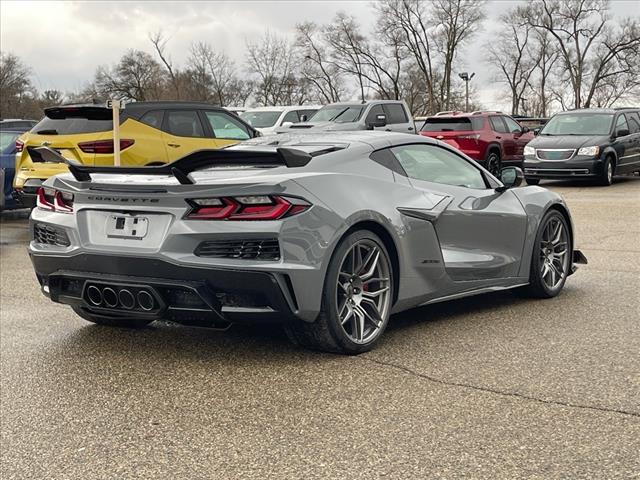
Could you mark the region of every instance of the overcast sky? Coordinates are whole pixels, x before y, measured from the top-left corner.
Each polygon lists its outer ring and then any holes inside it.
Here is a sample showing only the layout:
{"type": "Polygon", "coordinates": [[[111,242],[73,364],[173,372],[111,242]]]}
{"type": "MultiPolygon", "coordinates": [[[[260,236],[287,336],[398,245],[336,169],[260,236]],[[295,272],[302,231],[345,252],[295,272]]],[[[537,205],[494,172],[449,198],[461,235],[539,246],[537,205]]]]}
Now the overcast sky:
{"type": "MultiPolygon", "coordinates": [[[[373,29],[375,17],[370,1],[303,1],[276,2],[260,1],[210,2],[71,2],[13,1],[1,0],[0,5],[0,48],[18,55],[33,69],[35,86],[40,89],[78,90],[91,79],[97,66],[114,64],[128,48],[133,48],[153,52],[147,35],[160,29],[169,37],[167,49],[173,61],[179,65],[184,65],[191,42],[203,40],[232,57],[243,68],[246,40],[255,41],[268,29],[272,32],[293,38],[295,25],[306,20],[327,24],[339,10],[355,15],[367,33],[373,29]]],[[[498,16],[516,4],[519,0],[490,0],[486,8],[487,18],[481,30],[466,49],[459,53],[458,69],[477,72],[473,82],[485,107],[502,106],[497,103],[501,87],[495,84],[484,59],[483,45],[490,37],[498,16]]],[[[634,0],[612,1],[612,13],[618,17],[638,11],[638,2],[634,0]]]]}

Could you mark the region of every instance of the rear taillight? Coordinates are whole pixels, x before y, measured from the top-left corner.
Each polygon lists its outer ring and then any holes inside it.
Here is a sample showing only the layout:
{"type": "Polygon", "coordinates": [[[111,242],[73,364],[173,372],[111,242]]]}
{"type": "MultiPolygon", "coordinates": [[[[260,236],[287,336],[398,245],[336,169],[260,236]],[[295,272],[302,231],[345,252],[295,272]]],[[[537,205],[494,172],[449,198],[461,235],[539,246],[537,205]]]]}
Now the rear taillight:
{"type": "Polygon", "coordinates": [[[239,220],[243,221],[254,220],[277,220],[304,212],[310,208],[311,204],[305,200],[297,198],[274,195],[256,195],[252,196],[243,196],[193,199],[188,201],[192,208],[185,217],[189,219],[214,220],[239,220]]]}
{"type": "Polygon", "coordinates": [[[16,152],[19,153],[23,151],[24,147],[24,142],[18,139],[17,141],[16,139],[15,146],[16,152]]]}
{"type": "Polygon", "coordinates": [[[73,204],[74,198],[73,194],[65,192],[57,191],[53,189],[41,187],[37,190],[36,199],[36,206],[41,209],[63,213],[73,213],[73,204]]]}
{"type": "MultiPolygon", "coordinates": [[[[105,154],[113,154],[114,152],[113,140],[100,140],[94,141],[82,142],[77,145],[82,151],[86,153],[105,154]]],[[[123,150],[131,146],[136,142],[132,139],[120,139],[120,150],[123,150]]]]}

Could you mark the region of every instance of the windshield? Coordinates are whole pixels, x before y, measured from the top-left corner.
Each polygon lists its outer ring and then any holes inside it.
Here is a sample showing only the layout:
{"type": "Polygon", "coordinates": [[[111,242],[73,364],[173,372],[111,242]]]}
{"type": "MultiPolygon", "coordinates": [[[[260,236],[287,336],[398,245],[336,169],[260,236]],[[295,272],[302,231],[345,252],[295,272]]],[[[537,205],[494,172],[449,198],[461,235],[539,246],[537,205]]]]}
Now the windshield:
{"type": "Polygon", "coordinates": [[[308,121],[318,122],[333,121],[337,123],[348,123],[357,121],[360,117],[363,110],[363,106],[328,105],[317,111],[308,121]]]}
{"type": "Polygon", "coordinates": [[[279,111],[248,111],[241,114],[240,113],[240,117],[248,123],[255,128],[266,128],[274,126],[282,113],[279,111]]]}
{"type": "Polygon", "coordinates": [[[21,133],[13,132],[8,132],[0,131],[0,152],[4,152],[11,145],[12,147],[15,146],[15,141],[21,133]]]}
{"type": "Polygon", "coordinates": [[[557,115],[550,120],[541,131],[539,135],[608,135],[610,131],[613,118],[613,114],[593,113],[577,113],[575,114],[563,114],[557,115]]]}

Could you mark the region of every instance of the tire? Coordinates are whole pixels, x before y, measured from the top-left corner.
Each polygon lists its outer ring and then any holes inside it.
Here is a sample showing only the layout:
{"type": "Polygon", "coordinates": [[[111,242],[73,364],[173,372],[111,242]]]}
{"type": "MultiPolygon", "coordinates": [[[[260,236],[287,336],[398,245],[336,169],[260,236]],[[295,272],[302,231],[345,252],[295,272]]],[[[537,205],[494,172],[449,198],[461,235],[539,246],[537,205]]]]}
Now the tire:
{"type": "Polygon", "coordinates": [[[540,183],[540,179],[536,178],[525,178],[527,185],[537,185],[540,183]]]}
{"type": "Polygon", "coordinates": [[[387,326],[393,301],[393,271],[387,250],[378,236],[367,230],[358,230],[342,239],[333,254],[328,267],[323,288],[321,310],[315,322],[294,321],[285,325],[285,330],[292,343],[311,349],[327,352],[354,355],[369,351],[377,342],[387,326]],[[355,257],[357,265],[352,264],[355,257]],[[356,260],[359,254],[361,261],[356,260]],[[378,307],[371,304],[377,302],[378,307]],[[351,270],[351,274],[344,271],[351,270]]]}
{"type": "Polygon", "coordinates": [[[613,177],[615,173],[615,164],[611,156],[607,156],[605,162],[603,166],[603,170],[598,180],[598,184],[602,186],[610,186],[613,182],[613,177]]]}
{"type": "Polygon", "coordinates": [[[501,166],[501,162],[500,153],[495,150],[490,150],[485,160],[485,168],[494,176],[499,179],[500,177],[501,166]]]}
{"type": "Polygon", "coordinates": [[[537,298],[552,298],[559,294],[565,283],[571,267],[571,261],[573,249],[573,240],[566,217],[557,210],[553,209],[547,212],[540,223],[537,231],[533,248],[529,278],[529,285],[523,288],[522,292],[529,296],[537,298]],[[557,224],[563,229],[556,235],[557,224]],[[562,259],[558,258],[563,251],[562,259]],[[555,242],[557,236],[559,241],[555,242]]]}
{"type": "Polygon", "coordinates": [[[81,307],[72,307],[73,311],[82,318],[88,321],[99,325],[112,327],[125,328],[133,328],[135,329],[142,328],[153,322],[153,319],[125,318],[100,315],[96,315],[88,312],[81,307]]]}

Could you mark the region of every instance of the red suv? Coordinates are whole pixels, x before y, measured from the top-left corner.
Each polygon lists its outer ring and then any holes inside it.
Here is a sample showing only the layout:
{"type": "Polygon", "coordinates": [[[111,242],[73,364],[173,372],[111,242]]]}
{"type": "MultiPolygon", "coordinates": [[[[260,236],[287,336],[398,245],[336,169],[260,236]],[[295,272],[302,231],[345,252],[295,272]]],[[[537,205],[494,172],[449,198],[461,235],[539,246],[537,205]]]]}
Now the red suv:
{"type": "Polygon", "coordinates": [[[440,140],[453,146],[480,163],[492,173],[498,175],[502,167],[509,165],[522,166],[525,145],[534,138],[534,134],[527,127],[523,127],[511,117],[500,112],[482,112],[478,111],[473,113],[455,112],[441,112],[431,117],[427,118],[419,134],[440,140]]]}

